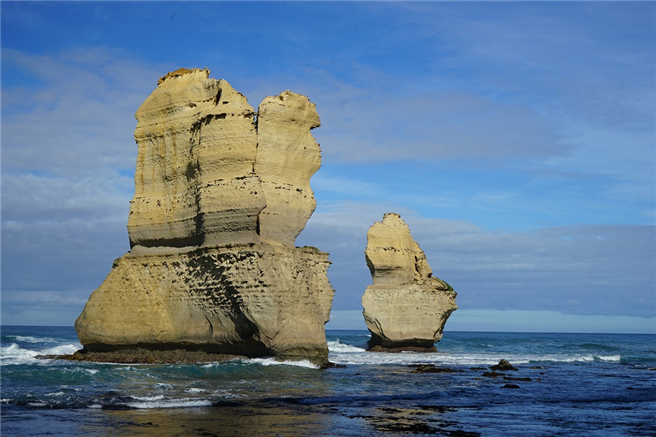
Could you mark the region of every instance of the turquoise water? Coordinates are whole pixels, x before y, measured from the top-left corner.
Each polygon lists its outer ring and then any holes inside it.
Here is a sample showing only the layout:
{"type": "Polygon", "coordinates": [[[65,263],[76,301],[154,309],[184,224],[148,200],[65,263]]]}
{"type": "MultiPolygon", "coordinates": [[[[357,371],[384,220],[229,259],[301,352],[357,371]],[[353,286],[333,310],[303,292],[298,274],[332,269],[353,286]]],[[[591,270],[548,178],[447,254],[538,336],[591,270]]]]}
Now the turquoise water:
{"type": "Polygon", "coordinates": [[[1,358],[2,362],[1,427],[2,436],[79,435],[207,435],[359,436],[366,435],[447,435],[472,436],[599,435],[656,436],[656,335],[495,333],[446,332],[435,354],[404,353],[392,354],[365,352],[369,336],[367,331],[327,331],[331,362],[345,366],[321,371],[308,362],[280,363],[268,358],[234,362],[187,365],[123,365],[73,362],[36,359],[35,355],[72,353],[80,347],[73,327],[2,327],[1,358]],[[502,358],[511,362],[519,370],[495,377],[483,375],[502,358]],[[417,364],[430,364],[450,372],[415,373],[417,364]]]}

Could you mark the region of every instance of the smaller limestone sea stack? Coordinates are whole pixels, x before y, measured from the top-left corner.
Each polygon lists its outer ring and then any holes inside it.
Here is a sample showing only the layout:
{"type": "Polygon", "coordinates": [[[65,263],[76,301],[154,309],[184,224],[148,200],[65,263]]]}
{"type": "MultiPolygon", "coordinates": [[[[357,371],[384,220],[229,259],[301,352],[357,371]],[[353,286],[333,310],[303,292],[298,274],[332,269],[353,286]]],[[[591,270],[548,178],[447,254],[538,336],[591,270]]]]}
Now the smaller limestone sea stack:
{"type": "Polygon", "coordinates": [[[396,351],[403,350],[426,351],[435,351],[434,343],[441,339],[444,326],[451,313],[457,309],[455,299],[457,294],[447,283],[432,275],[432,271],[423,252],[411,235],[407,225],[397,213],[386,213],[381,221],[372,225],[367,234],[368,243],[365,253],[366,261],[372,276],[373,284],[368,286],[362,299],[363,313],[368,328],[371,333],[370,350],[377,351],[396,351]]]}

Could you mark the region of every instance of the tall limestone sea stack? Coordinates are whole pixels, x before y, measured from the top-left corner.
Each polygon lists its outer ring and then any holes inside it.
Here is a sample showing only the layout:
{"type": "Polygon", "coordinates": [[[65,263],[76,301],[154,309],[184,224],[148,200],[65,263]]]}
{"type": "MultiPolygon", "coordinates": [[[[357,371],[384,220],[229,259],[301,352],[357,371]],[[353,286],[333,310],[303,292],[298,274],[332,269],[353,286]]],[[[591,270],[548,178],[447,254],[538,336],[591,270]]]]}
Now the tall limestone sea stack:
{"type": "Polygon", "coordinates": [[[317,205],[308,181],[320,166],[321,153],[309,130],[321,125],[314,105],[306,97],[288,91],[263,100],[257,114],[244,97],[223,80],[209,79],[209,70],[182,69],[161,78],[157,88],[138,109],[135,137],[138,147],[135,188],[127,225],[132,250],[116,261],[102,285],[92,293],[75,326],[84,348],[81,355],[137,348],[160,351],[183,350],[254,357],[273,355],[280,359],[308,359],[319,365],[326,365],[328,352],[324,328],[329,316],[334,292],[327,278],[328,254],[313,248],[298,248],[293,244],[317,205]]]}
{"type": "Polygon", "coordinates": [[[376,351],[396,351],[400,350],[435,351],[434,343],[441,339],[444,326],[451,313],[457,309],[455,302],[456,293],[447,283],[432,275],[432,271],[423,252],[411,235],[407,225],[397,213],[386,213],[381,221],[372,225],[367,234],[368,245],[364,254],[372,276],[373,284],[368,286],[362,299],[364,319],[371,334],[370,349],[376,351]]]}

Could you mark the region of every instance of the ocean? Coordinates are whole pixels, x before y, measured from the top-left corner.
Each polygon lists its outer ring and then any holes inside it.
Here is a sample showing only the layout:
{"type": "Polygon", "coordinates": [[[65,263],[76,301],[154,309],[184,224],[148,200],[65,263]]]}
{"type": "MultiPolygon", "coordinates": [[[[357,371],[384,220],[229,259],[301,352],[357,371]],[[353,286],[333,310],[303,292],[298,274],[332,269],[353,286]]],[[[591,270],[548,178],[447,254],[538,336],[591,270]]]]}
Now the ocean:
{"type": "Polygon", "coordinates": [[[321,370],[307,362],[281,363],[266,358],[220,363],[165,365],[136,365],[92,363],[37,359],[38,354],[69,354],[81,347],[73,327],[29,327],[3,326],[1,333],[1,435],[6,436],[387,436],[416,435],[465,436],[656,436],[656,335],[457,332],[446,331],[436,353],[383,353],[365,352],[368,331],[328,331],[329,359],[339,367],[321,370]],[[518,370],[492,372],[489,368],[503,358],[518,370]]]}

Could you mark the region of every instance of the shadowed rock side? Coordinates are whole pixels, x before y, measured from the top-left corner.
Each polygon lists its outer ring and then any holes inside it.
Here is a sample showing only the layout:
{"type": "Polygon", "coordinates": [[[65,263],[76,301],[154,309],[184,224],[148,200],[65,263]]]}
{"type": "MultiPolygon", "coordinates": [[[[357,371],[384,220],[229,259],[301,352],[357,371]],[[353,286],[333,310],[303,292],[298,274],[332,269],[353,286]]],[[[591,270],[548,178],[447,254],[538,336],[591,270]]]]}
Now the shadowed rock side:
{"type": "Polygon", "coordinates": [[[408,227],[398,214],[386,213],[381,221],[372,225],[367,234],[368,243],[365,253],[365,257],[372,276],[373,284],[368,286],[362,299],[364,309],[363,313],[367,326],[371,333],[370,349],[376,351],[397,351],[401,350],[426,351],[435,351],[434,343],[441,339],[443,328],[450,314],[458,308],[455,303],[456,293],[445,281],[433,276],[424,253],[411,235],[408,227]]]}
{"type": "Polygon", "coordinates": [[[309,130],[320,125],[314,105],[306,97],[288,91],[262,101],[258,117],[245,98],[225,81],[210,79],[208,70],[182,69],[161,78],[158,86],[137,111],[135,137],[138,147],[135,188],[127,225],[132,251],[117,260],[105,281],[91,296],[75,325],[84,350],[96,353],[139,347],[154,350],[185,350],[253,356],[273,355],[283,359],[309,359],[318,364],[327,364],[327,348],[324,326],[328,320],[334,292],[327,278],[328,253],[294,247],[294,242],[316,207],[309,181],[320,165],[320,151],[309,130]]]}

